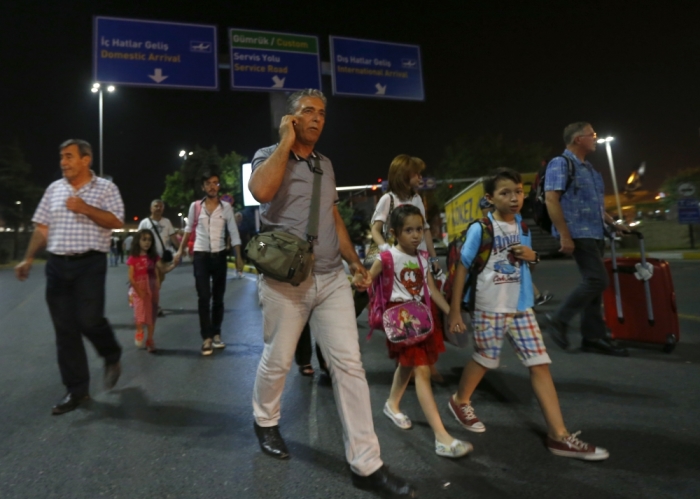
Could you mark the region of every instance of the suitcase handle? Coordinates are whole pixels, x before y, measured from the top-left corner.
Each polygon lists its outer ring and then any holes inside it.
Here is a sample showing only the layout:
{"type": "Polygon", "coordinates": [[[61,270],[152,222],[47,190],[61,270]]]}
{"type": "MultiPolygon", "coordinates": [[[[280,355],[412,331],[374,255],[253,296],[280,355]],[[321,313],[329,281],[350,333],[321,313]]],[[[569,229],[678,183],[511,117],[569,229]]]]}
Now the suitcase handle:
{"type": "MultiPolygon", "coordinates": [[[[611,240],[611,251],[613,270],[614,284],[616,296],[616,302],[619,322],[623,324],[624,320],[620,295],[619,273],[628,273],[627,266],[618,267],[616,259],[614,233],[615,235],[615,227],[611,226],[608,234],[611,240]]],[[[649,281],[644,280],[643,284],[645,291],[646,305],[648,316],[648,323],[653,326],[655,322],[651,297],[651,293],[649,281]]],[[[636,236],[639,242],[641,259],[642,266],[646,268],[647,262],[645,253],[644,238],[643,234],[636,230],[631,230],[628,234],[636,236]]]]}

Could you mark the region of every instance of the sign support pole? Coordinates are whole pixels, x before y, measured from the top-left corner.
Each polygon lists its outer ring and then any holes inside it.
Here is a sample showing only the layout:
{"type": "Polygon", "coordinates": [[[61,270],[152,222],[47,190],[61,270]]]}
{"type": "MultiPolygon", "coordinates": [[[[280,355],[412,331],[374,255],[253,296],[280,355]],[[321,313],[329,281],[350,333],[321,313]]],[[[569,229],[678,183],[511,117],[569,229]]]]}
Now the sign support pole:
{"type": "Polygon", "coordinates": [[[100,85],[99,92],[99,177],[103,177],[104,172],[103,171],[103,91],[100,85]]]}

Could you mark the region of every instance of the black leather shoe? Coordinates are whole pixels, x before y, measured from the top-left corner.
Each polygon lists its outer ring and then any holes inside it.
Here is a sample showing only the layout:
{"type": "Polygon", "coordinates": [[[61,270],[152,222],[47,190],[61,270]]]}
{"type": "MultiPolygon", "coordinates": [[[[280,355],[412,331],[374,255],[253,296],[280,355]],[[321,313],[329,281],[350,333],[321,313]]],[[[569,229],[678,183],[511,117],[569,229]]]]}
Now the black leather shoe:
{"type": "Polygon", "coordinates": [[[83,402],[90,399],[89,395],[76,395],[70,392],[68,392],[60,402],[52,408],[52,415],[60,415],[74,410],[83,402]]]}
{"type": "Polygon", "coordinates": [[[120,362],[116,362],[111,364],[105,364],[104,377],[104,386],[106,390],[111,390],[116,384],[120,376],[121,372],[121,367],[120,362]]]}
{"type": "Polygon", "coordinates": [[[565,350],[567,350],[569,346],[569,342],[567,336],[567,324],[564,323],[554,318],[553,314],[546,314],[545,316],[548,322],[548,327],[547,329],[551,338],[555,343],[556,345],[565,350]]]}
{"type": "Polygon", "coordinates": [[[413,498],[417,497],[417,492],[410,484],[401,478],[391,474],[386,466],[383,466],[369,476],[360,476],[352,471],[352,481],[354,486],[362,490],[371,491],[377,493],[382,497],[391,498],[413,498]]]}
{"type": "Polygon", "coordinates": [[[290,457],[289,452],[283,439],[280,434],[278,426],[266,427],[261,427],[254,422],[255,433],[257,437],[262,451],[267,454],[278,459],[287,459],[290,457]]]}
{"type": "Polygon", "coordinates": [[[621,357],[628,357],[629,353],[627,349],[618,344],[615,340],[602,338],[591,340],[583,338],[581,348],[585,352],[599,353],[621,357]]]}

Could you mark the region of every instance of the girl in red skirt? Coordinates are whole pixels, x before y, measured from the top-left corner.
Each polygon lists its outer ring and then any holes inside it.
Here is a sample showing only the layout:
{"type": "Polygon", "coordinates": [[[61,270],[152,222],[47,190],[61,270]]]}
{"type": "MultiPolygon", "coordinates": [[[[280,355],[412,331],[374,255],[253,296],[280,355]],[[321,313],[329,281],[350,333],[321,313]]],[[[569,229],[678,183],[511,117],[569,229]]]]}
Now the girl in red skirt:
{"type": "Polygon", "coordinates": [[[129,292],[133,305],[136,326],[135,343],[138,348],[144,347],[144,337],[143,328],[145,324],[147,331],[146,348],[149,353],[155,353],[156,349],[153,338],[154,328],[158,309],[160,280],[158,275],[168,273],[174,268],[174,264],[167,265],[163,264],[155,249],[153,235],[150,229],[142,229],[137,234],[130,250],[130,255],[126,262],[129,268],[129,279],[131,286],[129,292]]]}
{"type": "MultiPolygon", "coordinates": [[[[398,427],[407,430],[413,427],[410,418],[400,411],[399,405],[412,374],[414,374],[416,390],[421,407],[435,435],[435,449],[437,454],[444,457],[457,458],[465,455],[473,449],[470,443],[454,439],[446,430],[440,418],[431,387],[430,366],[435,363],[440,353],[445,351],[441,332],[434,329],[422,342],[412,345],[387,341],[390,358],[397,359],[399,364],[395,372],[390,395],[384,406],[383,412],[398,427]]],[[[387,308],[398,304],[412,302],[425,302],[424,291],[426,280],[433,301],[444,313],[449,313],[449,305],[436,287],[429,269],[429,263],[425,255],[416,251],[423,240],[424,220],[420,210],[412,205],[403,205],[394,209],[390,216],[390,230],[396,241],[396,245],[390,248],[394,269],[392,291],[387,308]]],[[[420,328],[417,320],[405,313],[400,316],[404,329],[420,328]]],[[[377,279],[384,269],[380,257],[373,264],[369,272],[372,280],[377,279]]],[[[361,285],[362,276],[356,273],[357,285],[361,285]]]]}

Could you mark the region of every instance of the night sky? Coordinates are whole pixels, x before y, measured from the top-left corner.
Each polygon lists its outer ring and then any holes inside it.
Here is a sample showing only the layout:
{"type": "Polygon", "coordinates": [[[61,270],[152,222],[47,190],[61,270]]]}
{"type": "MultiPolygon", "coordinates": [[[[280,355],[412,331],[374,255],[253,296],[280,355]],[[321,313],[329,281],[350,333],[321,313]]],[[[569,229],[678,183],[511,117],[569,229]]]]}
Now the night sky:
{"type": "MultiPolygon", "coordinates": [[[[273,2],[233,2],[179,1],[157,2],[80,1],[45,2],[4,0],[0,10],[4,22],[0,34],[0,142],[18,141],[34,171],[36,181],[43,187],[60,176],[57,145],[67,138],[83,138],[98,146],[98,98],[92,92],[92,15],[209,24],[218,26],[220,54],[227,54],[227,27],[233,27],[318,35],[323,60],[329,60],[328,34],[421,45],[426,101],[414,102],[332,96],[330,76],[323,76],[323,89],[329,98],[327,125],[317,148],[333,159],[338,185],[365,184],[385,176],[392,157],[403,152],[423,158],[431,175],[444,157],[444,149],[459,135],[502,134],[505,139],[545,143],[556,155],[563,149],[562,128],[572,121],[590,121],[599,135],[614,135],[613,152],[620,185],[641,160],[648,162],[644,188],[656,189],[665,176],[685,167],[700,166],[700,28],[700,2],[522,2],[424,2],[366,2],[273,2]]],[[[104,172],[113,176],[125,199],[127,219],[147,214],[149,201],[163,192],[165,175],[179,168],[179,150],[217,145],[221,154],[233,150],[250,158],[257,149],[272,143],[268,96],[264,93],[231,91],[229,70],[221,70],[219,92],[123,87],[104,98],[104,172]]],[[[602,171],[611,190],[604,147],[589,158],[602,171]]]]}

